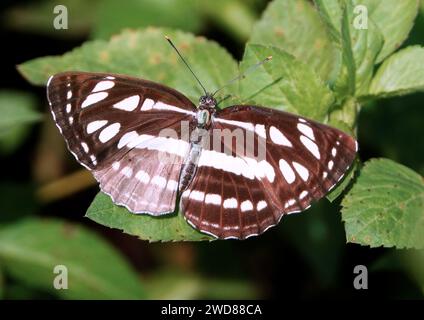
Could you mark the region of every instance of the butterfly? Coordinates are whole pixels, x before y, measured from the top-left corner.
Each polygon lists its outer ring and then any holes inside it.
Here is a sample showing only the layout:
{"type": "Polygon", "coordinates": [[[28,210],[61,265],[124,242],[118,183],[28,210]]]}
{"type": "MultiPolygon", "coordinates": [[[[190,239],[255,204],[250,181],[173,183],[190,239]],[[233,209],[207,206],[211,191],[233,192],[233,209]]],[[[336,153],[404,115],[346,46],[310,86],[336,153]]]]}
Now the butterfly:
{"type": "Polygon", "coordinates": [[[214,96],[208,93],[200,97],[198,105],[176,90],[155,82],[123,75],[101,73],[65,72],[51,76],[47,84],[47,95],[52,115],[57,126],[64,138],[69,150],[81,164],[93,173],[102,191],[110,196],[115,204],[126,207],[131,213],[158,216],[175,212],[179,198],[180,209],[188,223],[197,230],[221,239],[244,239],[262,233],[279,222],[282,216],[306,210],[313,202],[325,196],[343,177],[355,159],[358,146],[354,138],[339,130],[303,117],[274,109],[251,105],[237,105],[220,109],[214,96]],[[238,141],[234,132],[245,138],[238,141]]]}

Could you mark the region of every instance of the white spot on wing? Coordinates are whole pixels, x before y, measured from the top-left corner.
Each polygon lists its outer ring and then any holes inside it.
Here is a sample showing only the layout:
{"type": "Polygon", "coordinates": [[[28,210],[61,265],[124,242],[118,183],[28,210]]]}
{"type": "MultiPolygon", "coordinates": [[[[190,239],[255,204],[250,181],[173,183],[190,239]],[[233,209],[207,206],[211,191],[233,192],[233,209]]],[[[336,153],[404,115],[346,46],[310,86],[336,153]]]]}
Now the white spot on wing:
{"type": "Polygon", "coordinates": [[[175,112],[187,114],[194,115],[194,112],[190,111],[174,106],[159,101],[152,107],[155,109],[160,110],[173,111],[175,112]]]}
{"type": "Polygon", "coordinates": [[[140,96],[139,95],[135,95],[124,99],[119,102],[114,104],[113,107],[114,108],[126,111],[132,111],[136,109],[138,105],[140,100],[140,96]]]}
{"type": "Polygon", "coordinates": [[[307,181],[309,176],[309,172],[306,167],[296,162],[292,162],[293,166],[294,167],[296,171],[302,179],[302,180],[307,181]]]}
{"type": "Polygon", "coordinates": [[[120,166],[120,162],[117,161],[112,164],[112,168],[116,171],[119,170],[120,166]]]}
{"type": "Polygon", "coordinates": [[[161,176],[160,176],[157,175],[152,178],[151,183],[152,183],[156,185],[161,188],[165,188],[167,184],[167,182],[165,178],[161,176]]]}
{"type": "Polygon", "coordinates": [[[141,111],[144,111],[151,110],[154,104],[154,101],[152,99],[146,98],[143,103],[142,108],[141,106],[141,111]]]}
{"type": "Polygon", "coordinates": [[[89,148],[87,144],[88,143],[82,142],[81,141],[81,145],[85,153],[88,153],[89,152],[89,148]]]}
{"type": "Polygon", "coordinates": [[[265,125],[261,124],[256,124],[255,126],[255,130],[256,134],[265,139],[266,139],[266,132],[265,125]]]}
{"type": "Polygon", "coordinates": [[[66,112],[69,113],[71,112],[72,107],[70,103],[69,102],[66,106],[66,112]]]}
{"type": "Polygon", "coordinates": [[[74,121],[74,119],[71,115],[69,118],[69,123],[72,125],[74,121]]]}
{"type": "Polygon", "coordinates": [[[101,128],[107,124],[109,122],[106,120],[99,120],[91,122],[87,125],[87,126],[86,130],[88,134],[90,134],[101,128]]]}
{"type": "Polygon", "coordinates": [[[302,143],[308,150],[310,152],[314,155],[315,158],[320,159],[320,153],[318,147],[315,142],[312,141],[306,137],[302,135],[300,136],[300,140],[302,143]]]}
{"type": "Polygon", "coordinates": [[[297,126],[298,130],[306,136],[312,140],[315,140],[314,134],[312,129],[309,125],[302,123],[298,123],[297,126]]]}
{"type": "Polygon", "coordinates": [[[332,170],[332,169],[334,165],[334,163],[331,159],[328,163],[328,169],[331,170],[332,170]]]}
{"type": "Polygon", "coordinates": [[[197,201],[203,201],[205,197],[205,193],[201,191],[194,190],[190,192],[189,198],[197,201]]]}
{"type": "Polygon", "coordinates": [[[169,180],[167,184],[167,189],[171,191],[173,191],[177,190],[178,186],[178,182],[174,180],[169,180]]]}
{"type": "Polygon", "coordinates": [[[136,173],[135,177],[141,182],[146,184],[150,181],[150,177],[148,173],[142,170],[140,170],[136,173]]]}
{"type": "Polygon", "coordinates": [[[102,143],[104,143],[108,141],[118,134],[121,126],[120,123],[113,123],[105,128],[100,132],[99,139],[102,143]]]}
{"type": "Polygon", "coordinates": [[[205,199],[205,203],[208,204],[221,205],[221,196],[217,194],[206,194],[205,199]]]}
{"type": "Polygon", "coordinates": [[[253,180],[255,177],[259,179],[266,177],[270,182],[274,182],[275,174],[273,167],[265,160],[259,161],[255,159],[247,157],[236,157],[212,150],[202,150],[198,164],[199,167],[205,166],[230,172],[236,175],[241,175],[249,179],[253,180]]]}
{"type": "Polygon", "coordinates": [[[270,137],[272,141],[276,144],[285,146],[292,147],[292,144],[280,130],[273,126],[271,126],[269,130],[270,137]]]}
{"type": "Polygon", "coordinates": [[[71,99],[72,97],[72,92],[70,89],[67,93],[67,99],[71,99]]]}
{"type": "Polygon", "coordinates": [[[223,203],[223,207],[226,209],[233,208],[237,208],[238,204],[237,199],[235,198],[227,198],[229,199],[225,199],[223,203]]]}
{"type": "Polygon", "coordinates": [[[333,146],[331,153],[333,157],[335,157],[337,153],[337,149],[334,147],[333,146]]]}
{"type": "Polygon", "coordinates": [[[287,182],[289,184],[293,183],[295,180],[295,174],[293,170],[289,164],[288,163],[288,162],[283,159],[280,159],[279,162],[280,171],[282,172],[284,178],[287,182]]]}
{"type": "Polygon", "coordinates": [[[85,108],[100,101],[104,99],[108,96],[108,93],[106,92],[97,92],[99,93],[94,93],[89,95],[84,101],[81,106],[81,108],[85,108]]]}
{"type": "Polygon", "coordinates": [[[266,201],[262,200],[258,202],[256,207],[257,211],[260,211],[267,207],[267,205],[266,201]]]}
{"type": "Polygon", "coordinates": [[[308,195],[308,191],[305,190],[301,192],[299,196],[300,201],[301,200],[307,196],[308,195]]]}
{"type": "Polygon", "coordinates": [[[97,165],[97,161],[95,156],[93,154],[92,156],[91,154],[90,159],[93,165],[97,165]]]}
{"type": "Polygon", "coordinates": [[[133,141],[139,137],[139,136],[136,131],[132,131],[124,134],[120,139],[118,143],[118,149],[120,149],[125,146],[132,141],[133,141]]]}
{"type": "Polygon", "coordinates": [[[246,200],[241,203],[240,208],[242,212],[251,211],[253,210],[253,205],[251,201],[250,200],[246,200]]]}
{"type": "Polygon", "coordinates": [[[287,208],[295,204],[296,202],[296,200],[295,199],[291,199],[287,201],[285,205],[285,208],[287,208]]]}
{"type": "Polygon", "coordinates": [[[132,176],[133,172],[132,168],[128,166],[127,166],[123,168],[121,172],[122,174],[128,178],[130,178],[132,176]]]}
{"type": "Polygon", "coordinates": [[[216,118],[215,121],[215,122],[228,124],[234,126],[243,128],[250,131],[255,132],[255,128],[253,124],[248,122],[237,121],[233,120],[229,120],[220,118],[216,118]]]}
{"type": "Polygon", "coordinates": [[[98,83],[97,83],[93,90],[92,89],[92,93],[96,92],[103,91],[107,90],[115,86],[115,82],[111,81],[102,81],[98,83]]]}

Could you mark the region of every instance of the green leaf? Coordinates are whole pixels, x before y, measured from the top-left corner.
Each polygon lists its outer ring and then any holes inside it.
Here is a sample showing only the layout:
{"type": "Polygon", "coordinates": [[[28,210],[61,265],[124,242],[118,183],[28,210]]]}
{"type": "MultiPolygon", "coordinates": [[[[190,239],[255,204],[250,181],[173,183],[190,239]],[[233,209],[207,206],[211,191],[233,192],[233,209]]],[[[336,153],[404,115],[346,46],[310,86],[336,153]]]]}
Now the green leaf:
{"type": "Polygon", "coordinates": [[[341,47],[341,59],[342,63],[339,66],[339,73],[334,85],[333,89],[338,98],[341,102],[345,97],[354,96],[355,92],[356,72],[356,66],[355,62],[351,26],[350,6],[344,5],[346,6],[341,6],[342,12],[340,31],[341,47]]]}
{"type": "Polygon", "coordinates": [[[24,92],[7,90],[1,90],[0,93],[0,152],[5,153],[13,152],[24,140],[28,133],[29,125],[41,119],[41,114],[35,111],[35,98],[30,94],[24,92]]]}
{"type": "Polygon", "coordinates": [[[327,27],[334,42],[340,45],[341,43],[341,27],[342,23],[343,11],[342,0],[314,0],[315,5],[320,13],[321,17],[326,24],[327,27]]]}
{"type": "Polygon", "coordinates": [[[126,0],[124,7],[120,1],[112,0],[103,0],[98,9],[92,37],[96,39],[107,39],[114,34],[121,32],[124,28],[138,28],[150,26],[167,27],[190,31],[194,32],[199,30],[202,25],[202,20],[199,3],[195,0],[126,0]]]}
{"type": "MultiPolygon", "coordinates": [[[[361,2],[360,0],[344,0],[343,5],[339,3],[339,11],[342,11],[339,33],[340,41],[342,49],[342,59],[343,63],[340,69],[339,77],[334,88],[339,98],[342,99],[347,96],[362,95],[366,94],[374,71],[374,67],[377,57],[383,46],[383,36],[378,28],[371,18],[367,18],[367,22],[366,26],[358,23],[365,21],[360,19],[356,14],[355,9],[361,2]],[[357,28],[361,26],[365,28],[357,28]]],[[[326,3],[328,7],[328,3],[338,3],[334,0],[326,3]]]]}
{"type": "Polygon", "coordinates": [[[337,70],[334,63],[338,58],[338,51],[334,46],[325,24],[321,19],[318,12],[311,3],[305,0],[274,0],[269,4],[258,23],[253,28],[250,43],[276,46],[288,52],[306,64],[312,66],[320,76],[324,80],[330,83],[335,79],[337,70]]]}
{"type": "Polygon", "coordinates": [[[144,291],[137,276],[123,259],[113,248],[92,232],[78,225],[55,219],[27,219],[0,229],[0,259],[5,271],[12,277],[28,285],[47,291],[66,299],[138,299],[144,297],[144,291]],[[53,272],[56,265],[64,265],[68,271],[68,290],[56,290],[53,286],[53,281],[57,275],[53,272]]]}
{"type": "Polygon", "coordinates": [[[332,92],[320,79],[311,67],[304,63],[299,61],[291,55],[276,47],[248,44],[242,61],[240,67],[243,70],[262,60],[268,56],[272,55],[273,59],[263,64],[260,69],[255,71],[255,76],[249,77],[240,82],[240,94],[243,100],[250,101],[269,107],[277,108],[318,120],[323,121],[328,113],[330,107],[334,100],[332,92]]]}
{"type": "Polygon", "coordinates": [[[100,192],[95,198],[87,211],[86,216],[92,220],[109,227],[119,229],[126,233],[136,236],[144,240],[148,240],[152,242],[159,241],[194,241],[211,240],[215,239],[192,228],[185,220],[181,213],[171,214],[158,217],[154,217],[147,215],[138,215],[131,213],[125,208],[114,204],[109,196],[100,192]]]}
{"type": "Polygon", "coordinates": [[[237,63],[228,52],[213,41],[207,41],[201,37],[195,37],[190,34],[166,29],[148,28],[143,30],[131,31],[126,31],[108,41],[100,40],[86,42],[85,44],[62,56],[38,58],[24,63],[19,66],[19,70],[30,82],[40,85],[44,85],[52,74],[69,70],[118,73],[135,76],[159,82],[170,86],[180,91],[197,103],[202,91],[186,68],[181,62],[172,48],[164,38],[164,34],[171,37],[182,53],[189,61],[192,67],[207,89],[211,91],[225,84],[238,73],[237,63]]]}
{"type": "Polygon", "coordinates": [[[386,159],[375,159],[367,162],[361,172],[356,183],[344,199],[342,203],[342,217],[345,223],[347,241],[375,247],[379,246],[403,248],[424,248],[424,182],[422,177],[406,167],[386,159]]]}
{"type": "Polygon", "coordinates": [[[386,97],[409,94],[410,93],[424,90],[424,48],[420,46],[410,46],[394,54],[385,61],[378,70],[371,84],[369,93],[373,96],[378,97],[386,97]]]}
{"type": "Polygon", "coordinates": [[[352,10],[350,18],[350,25],[353,55],[355,62],[355,90],[357,96],[363,95],[367,93],[374,71],[374,66],[377,60],[377,58],[383,47],[384,43],[383,35],[372,18],[373,17],[368,17],[368,24],[366,29],[359,29],[355,27],[355,16],[353,8],[362,3],[361,0],[353,0],[353,5],[349,8],[352,10]]]}
{"type": "Polygon", "coordinates": [[[147,290],[151,298],[159,300],[188,299],[253,299],[257,297],[257,293],[254,287],[246,281],[234,279],[215,279],[205,278],[195,274],[191,274],[174,270],[161,270],[145,280],[147,290]]]}
{"type": "Polygon", "coordinates": [[[377,58],[376,63],[380,63],[387,57],[397,49],[398,49],[407,37],[413,26],[415,18],[418,12],[419,4],[419,0],[386,0],[382,1],[372,0],[358,0],[358,4],[360,3],[366,6],[368,10],[368,14],[376,24],[380,31],[382,32],[384,40],[384,45],[377,58]]]}

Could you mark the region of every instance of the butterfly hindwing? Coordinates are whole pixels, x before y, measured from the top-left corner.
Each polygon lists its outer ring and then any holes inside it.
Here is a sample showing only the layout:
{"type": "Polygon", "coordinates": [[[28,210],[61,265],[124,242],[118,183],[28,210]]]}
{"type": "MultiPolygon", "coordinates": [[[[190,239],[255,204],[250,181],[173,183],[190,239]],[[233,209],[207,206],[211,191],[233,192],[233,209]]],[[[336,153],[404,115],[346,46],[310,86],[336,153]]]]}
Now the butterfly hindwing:
{"type": "Polygon", "coordinates": [[[232,106],[216,113],[210,136],[211,140],[220,139],[221,149],[216,150],[217,143],[209,142],[209,149],[203,150],[199,160],[197,173],[189,187],[183,194],[181,205],[187,220],[197,228],[221,238],[244,238],[261,233],[278,222],[283,215],[306,210],[314,200],[318,200],[331,190],[343,176],[356,156],[357,145],[354,139],[341,131],[298,116],[276,110],[251,106],[232,106]],[[241,129],[245,136],[244,147],[238,150],[234,139],[225,139],[212,134],[213,128],[221,132],[226,129],[233,133],[241,129]],[[249,152],[248,137],[249,133],[254,137],[253,149],[249,152]],[[261,144],[266,146],[264,155],[259,154],[261,144]]]}

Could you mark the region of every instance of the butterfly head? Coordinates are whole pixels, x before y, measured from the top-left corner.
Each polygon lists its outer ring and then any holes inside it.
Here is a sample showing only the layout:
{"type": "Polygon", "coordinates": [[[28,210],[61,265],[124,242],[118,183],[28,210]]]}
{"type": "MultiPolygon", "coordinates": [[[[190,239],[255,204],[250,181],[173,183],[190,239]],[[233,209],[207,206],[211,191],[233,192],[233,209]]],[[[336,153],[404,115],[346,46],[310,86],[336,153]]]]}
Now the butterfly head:
{"type": "Polygon", "coordinates": [[[208,94],[205,95],[200,97],[199,102],[199,109],[204,109],[215,108],[217,104],[217,102],[213,95],[208,93],[208,94]]]}
{"type": "Polygon", "coordinates": [[[216,100],[211,94],[207,94],[199,98],[199,105],[198,109],[197,116],[198,127],[203,128],[209,128],[211,121],[212,117],[216,110],[215,108],[217,104],[216,100]]]}

